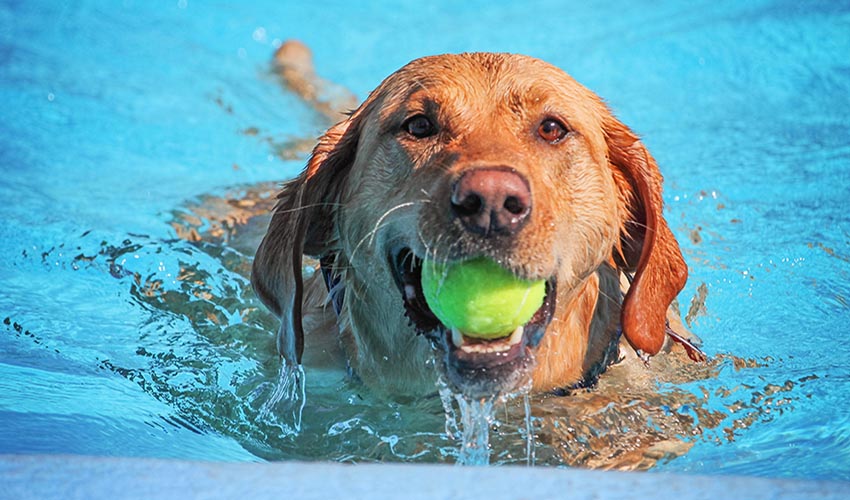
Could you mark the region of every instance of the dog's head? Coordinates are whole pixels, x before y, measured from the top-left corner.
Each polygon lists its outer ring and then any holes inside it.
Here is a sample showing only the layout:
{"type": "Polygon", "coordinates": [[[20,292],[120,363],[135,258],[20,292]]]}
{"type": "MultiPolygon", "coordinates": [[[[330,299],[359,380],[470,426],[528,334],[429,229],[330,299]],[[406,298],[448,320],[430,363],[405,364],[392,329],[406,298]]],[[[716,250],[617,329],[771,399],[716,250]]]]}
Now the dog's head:
{"type": "Polygon", "coordinates": [[[428,57],[413,61],[386,79],[349,118],[329,129],[319,142],[303,173],[285,187],[267,234],[255,258],[253,280],[258,296],[283,320],[278,343],[281,354],[295,362],[303,350],[301,254],[322,258],[331,280],[343,284],[346,297],[336,296],[353,365],[362,375],[381,372],[380,363],[394,364],[400,374],[424,362],[416,333],[424,334],[440,350],[447,379],[456,389],[474,394],[508,392],[527,381],[532,369],[531,354],[601,265],[609,264],[636,275],[622,307],[622,330],[635,349],[655,355],[663,343],[666,308],[684,284],[687,271],[678,247],[662,215],[661,178],[655,162],[635,135],[614,117],[598,97],[557,68],[536,59],[516,55],[477,53],[428,57]],[[459,332],[448,332],[427,306],[421,287],[422,258],[453,262],[486,255],[521,278],[546,280],[544,303],[518,334],[495,340],[470,339],[459,332]]]}

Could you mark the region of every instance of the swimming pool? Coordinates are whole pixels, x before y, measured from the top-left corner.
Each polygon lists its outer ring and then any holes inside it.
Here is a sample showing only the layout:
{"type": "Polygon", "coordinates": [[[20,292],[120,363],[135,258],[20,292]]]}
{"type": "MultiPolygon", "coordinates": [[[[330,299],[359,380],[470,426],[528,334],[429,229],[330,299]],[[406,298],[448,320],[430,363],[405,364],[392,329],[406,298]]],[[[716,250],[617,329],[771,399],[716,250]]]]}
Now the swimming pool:
{"type": "MultiPolygon", "coordinates": [[[[313,48],[321,74],[363,96],[385,76],[418,55],[473,50],[521,52],[555,63],[606,99],[621,118],[642,135],[666,174],[667,216],[686,253],[692,277],[679,299],[685,310],[695,296],[705,295],[705,311],[693,310],[691,326],[711,355],[728,353],[755,361],[747,368],[720,362],[717,377],[680,388],[707,395],[703,408],[730,414],[749,404],[745,419],[732,417],[685,440],[694,445],[681,457],[660,462],[654,470],[789,477],[850,479],[850,422],[843,396],[850,390],[849,346],[843,339],[850,316],[850,218],[845,207],[850,188],[850,71],[850,8],[842,3],[749,2],[659,3],[609,2],[566,7],[552,1],[493,7],[486,2],[358,5],[331,1],[320,11],[305,5],[263,1],[241,6],[126,1],[115,5],[102,3],[4,2],[0,8],[0,158],[4,221],[0,246],[0,451],[8,453],[58,453],[237,460],[452,461],[454,443],[445,437],[439,402],[391,403],[373,401],[337,371],[317,369],[308,373],[308,402],[299,434],[258,415],[275,371],[270,318],[255,307],[244,273],[245,251],[229,244],[198,245],[177,237],[172,221],[189,214],[200,197],[290,177],[302,167],[303,159],[278,157],[280,143],[318,134],[324,124],[313,112],[284,90],[268,70],[269,55],[281,40],[298,37],[313,48]]],[[[511,463],[524,448],[515,422],[504,422],[500,462],[511,463]]]]}

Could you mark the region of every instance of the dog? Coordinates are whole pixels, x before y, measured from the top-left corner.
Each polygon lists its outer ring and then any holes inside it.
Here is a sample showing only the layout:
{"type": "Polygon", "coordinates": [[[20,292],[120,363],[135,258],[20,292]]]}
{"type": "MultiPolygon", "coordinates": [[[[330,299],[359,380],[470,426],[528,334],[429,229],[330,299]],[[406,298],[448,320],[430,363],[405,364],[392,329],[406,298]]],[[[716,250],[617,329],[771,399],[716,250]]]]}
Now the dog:
{"type": "MultiPolygon", "coordinates": [[[[262,303],[280,319],[276,348],[287,363],[301,364],[305,343],[334,331],[351,372],[371,389],[395,397],[433,394],[436,380],[441,377],[453,390],[473,397],[508,394],[528,388],[541,394],[591,385],[620,355],[621,335],[644,361],[661,351],[668,336],[668,308],[687,280],[688,268],[663,214],[662,179],[657,164],[638,137],[613,115],[600,98],[555,66],[527,56],[496,53],[469,53],[418,58],[389,76],[356,109],[322,134],[302,173],[283,187],[253,262],[251,283],[262,303]],[[518,335],[484,341],[447,328],[433,313],[422,295],[421,276],[423,258],[455,263],[477,257],[488,257],[522,279],[546,280],[544,302],[518,335]],[[307,278],[301,275],[304,255],[320,261],[320,272],[307,278]]],[[[302,92],[312,97],[316,90],[302,80],[302,92]]]]}

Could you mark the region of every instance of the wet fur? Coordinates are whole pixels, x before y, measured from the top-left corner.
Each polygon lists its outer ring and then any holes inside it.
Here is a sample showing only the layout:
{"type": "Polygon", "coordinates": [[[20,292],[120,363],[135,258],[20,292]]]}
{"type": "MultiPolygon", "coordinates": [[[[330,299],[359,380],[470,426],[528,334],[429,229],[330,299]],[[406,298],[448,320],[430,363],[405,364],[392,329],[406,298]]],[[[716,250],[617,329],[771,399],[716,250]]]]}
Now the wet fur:
{"type": "Polygon", "coordinates": [[[619,329],[635,349],[652,356],[664,345],[667,307],[686,282],[687,268],[662,213],[661,176],[653,159],[633,132],[615,118],[598,97],[558,69],[537,59],[514,55],[481,53],[430,57],[414,61],[386,79],[349,117],[328,129],[315,148],[304,171],[284,187],[253,265],[252,282],[259,298],[282,320],[277,342],[279,353],[291,363],[301,362],[305,343],[318,333],[310,325],[328,325],[333,319],[320,273],[305,282],[302,277],[302,256],[334,257],[333,272],[346,286],[337,328],[349,366],[369,386],[393,395],[433,393],[436,371],[427,361],[433,357],[430,346],[409,324],[387,263],[386,248],[400,242],[411,245],[418,254],[449,260],[482,253],[502,261],[517,274],[529,278],[558,277],[558,299],[556,313],[537,351],[532,380],[536,392],[575,386],[594,378],[616,357],[619,329]],[[509,165],[528,177],[534,197],[534,213],[518,242],[509,248],[483,245],[464,234],[436,204],[446,198],[447,178],[475,165],[509,165]],[[394,133],[407,115],[436,106],[444,136],[438,146],[424,147],[394,133]],[[535,141],[531,131],[546,114],[557,114],[573,132],[568,141],[555,147],[535,141]],[[634,281],[623,299],[620,289],[620,273],[634,273],[634,281]],[[322,315],[323,321],[303,321],[307,311],[322,315]]]}

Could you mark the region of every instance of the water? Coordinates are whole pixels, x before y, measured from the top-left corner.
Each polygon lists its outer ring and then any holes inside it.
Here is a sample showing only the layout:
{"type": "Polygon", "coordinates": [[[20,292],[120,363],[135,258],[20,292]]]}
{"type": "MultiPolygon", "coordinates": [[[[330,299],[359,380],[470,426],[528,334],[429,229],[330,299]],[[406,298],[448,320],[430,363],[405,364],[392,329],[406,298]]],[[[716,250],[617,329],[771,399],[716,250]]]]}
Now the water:
{"type": "Polygon", "coordinates": [[[326,4],[321,8],[265,0],[237,6],[189,2],[0,2],[0,194],[3,198],[0,255],[0,451],[193,458],[212,460],[289,460],[456,462],[459,451],[438,396],[408,403],[377,400],[331,364],[308,368],[302,380],[281,368],[273,347],[274,320],[255,301],[246,278],[250,250],[197,207],[224,199],[236,199],[257,184],[291,177],[303,166],[303,155],[280,155],[283,147],[320,133],[324,119],[282,89],[267,67],[271,52],[282,39],[300,38],[313,48],[320,73],[363,97],[385,76],[415,56],[475,49],[520,52],[551,61],[606,98],[622,119],[642,135],[665,173],[667,216],[691,267],[691,280],[679,299],[684,314],[695,299],[690,325],[715,361],[703,368],[657,366],[640,388],[620,384],[631,375],[616,372],[596,390],[563,398],[533,397],[528,420],[522,402],[495,403],[489,437],[491,463],[528,463],[528,421],[534,433],[533,457],[538,465],[620,466],[668,471],[850,479],[850,424],[844,396],[850,389],[846,335],[850,311],[850,220],[845,206],[850,187],[850,9],[845,2],[586,3],[568,6],[544,1],[496,7],[484,2],[326,4]],[[200,233],[223,235],[217,241],[189,242],[181,231],[194,220],[200,233]],[[303,395],[301,404],[267,407],[280,390],[303,395]],[[278,385],[280,377],[303,384],[278,385]]]}
{"type": "Polygon", "coordinates": [[[523,395],[523,402],[525,414],[525,426],[526,450],[526,463],[530,466],[534,466],[536,462],[535,443],[535,436],[533,416],[530,397],[527,393],[523,395]]]}
{"type": "MultiPolygon", "coordinates": [[[[446,436],[455,442],[457,449],[455,463],[463,465],[489,465],[492,451],[490,442],[491,428],[497,420],[495,411],[498,406],[508,410],[513,399],[520,397],[523,401],[524,421],[525,427],[519,426],[513,431],[514,446],[516,448],[517,438],[521,433],[525,442],[525,464],[531,466],[535,461],[534,423],[528,387],[521,389],[518,393],[508,396],[498,396],[475,398],[454,392],[441,380],[439,384],[439,394],[445,414],[445,426],[446,436]]],[[[506,416],[505,421],[518,420],[518,415],[515,411],[512,416],[506,416]]],[[[512,462],[521,463],[521,457],[510,457],[512,462]]]]}
{"type": "Polygon", "coordinates": [[[447,434],[458,442],[458,450],[457,463],[465,465],[488,465],[490,461],[490,428],[494,419],[493,415],[496,398],[492,397],[477,399],[454,393],[446,387],[441,387],[440,394],[446,414],[446,421],[447,434]]]}

